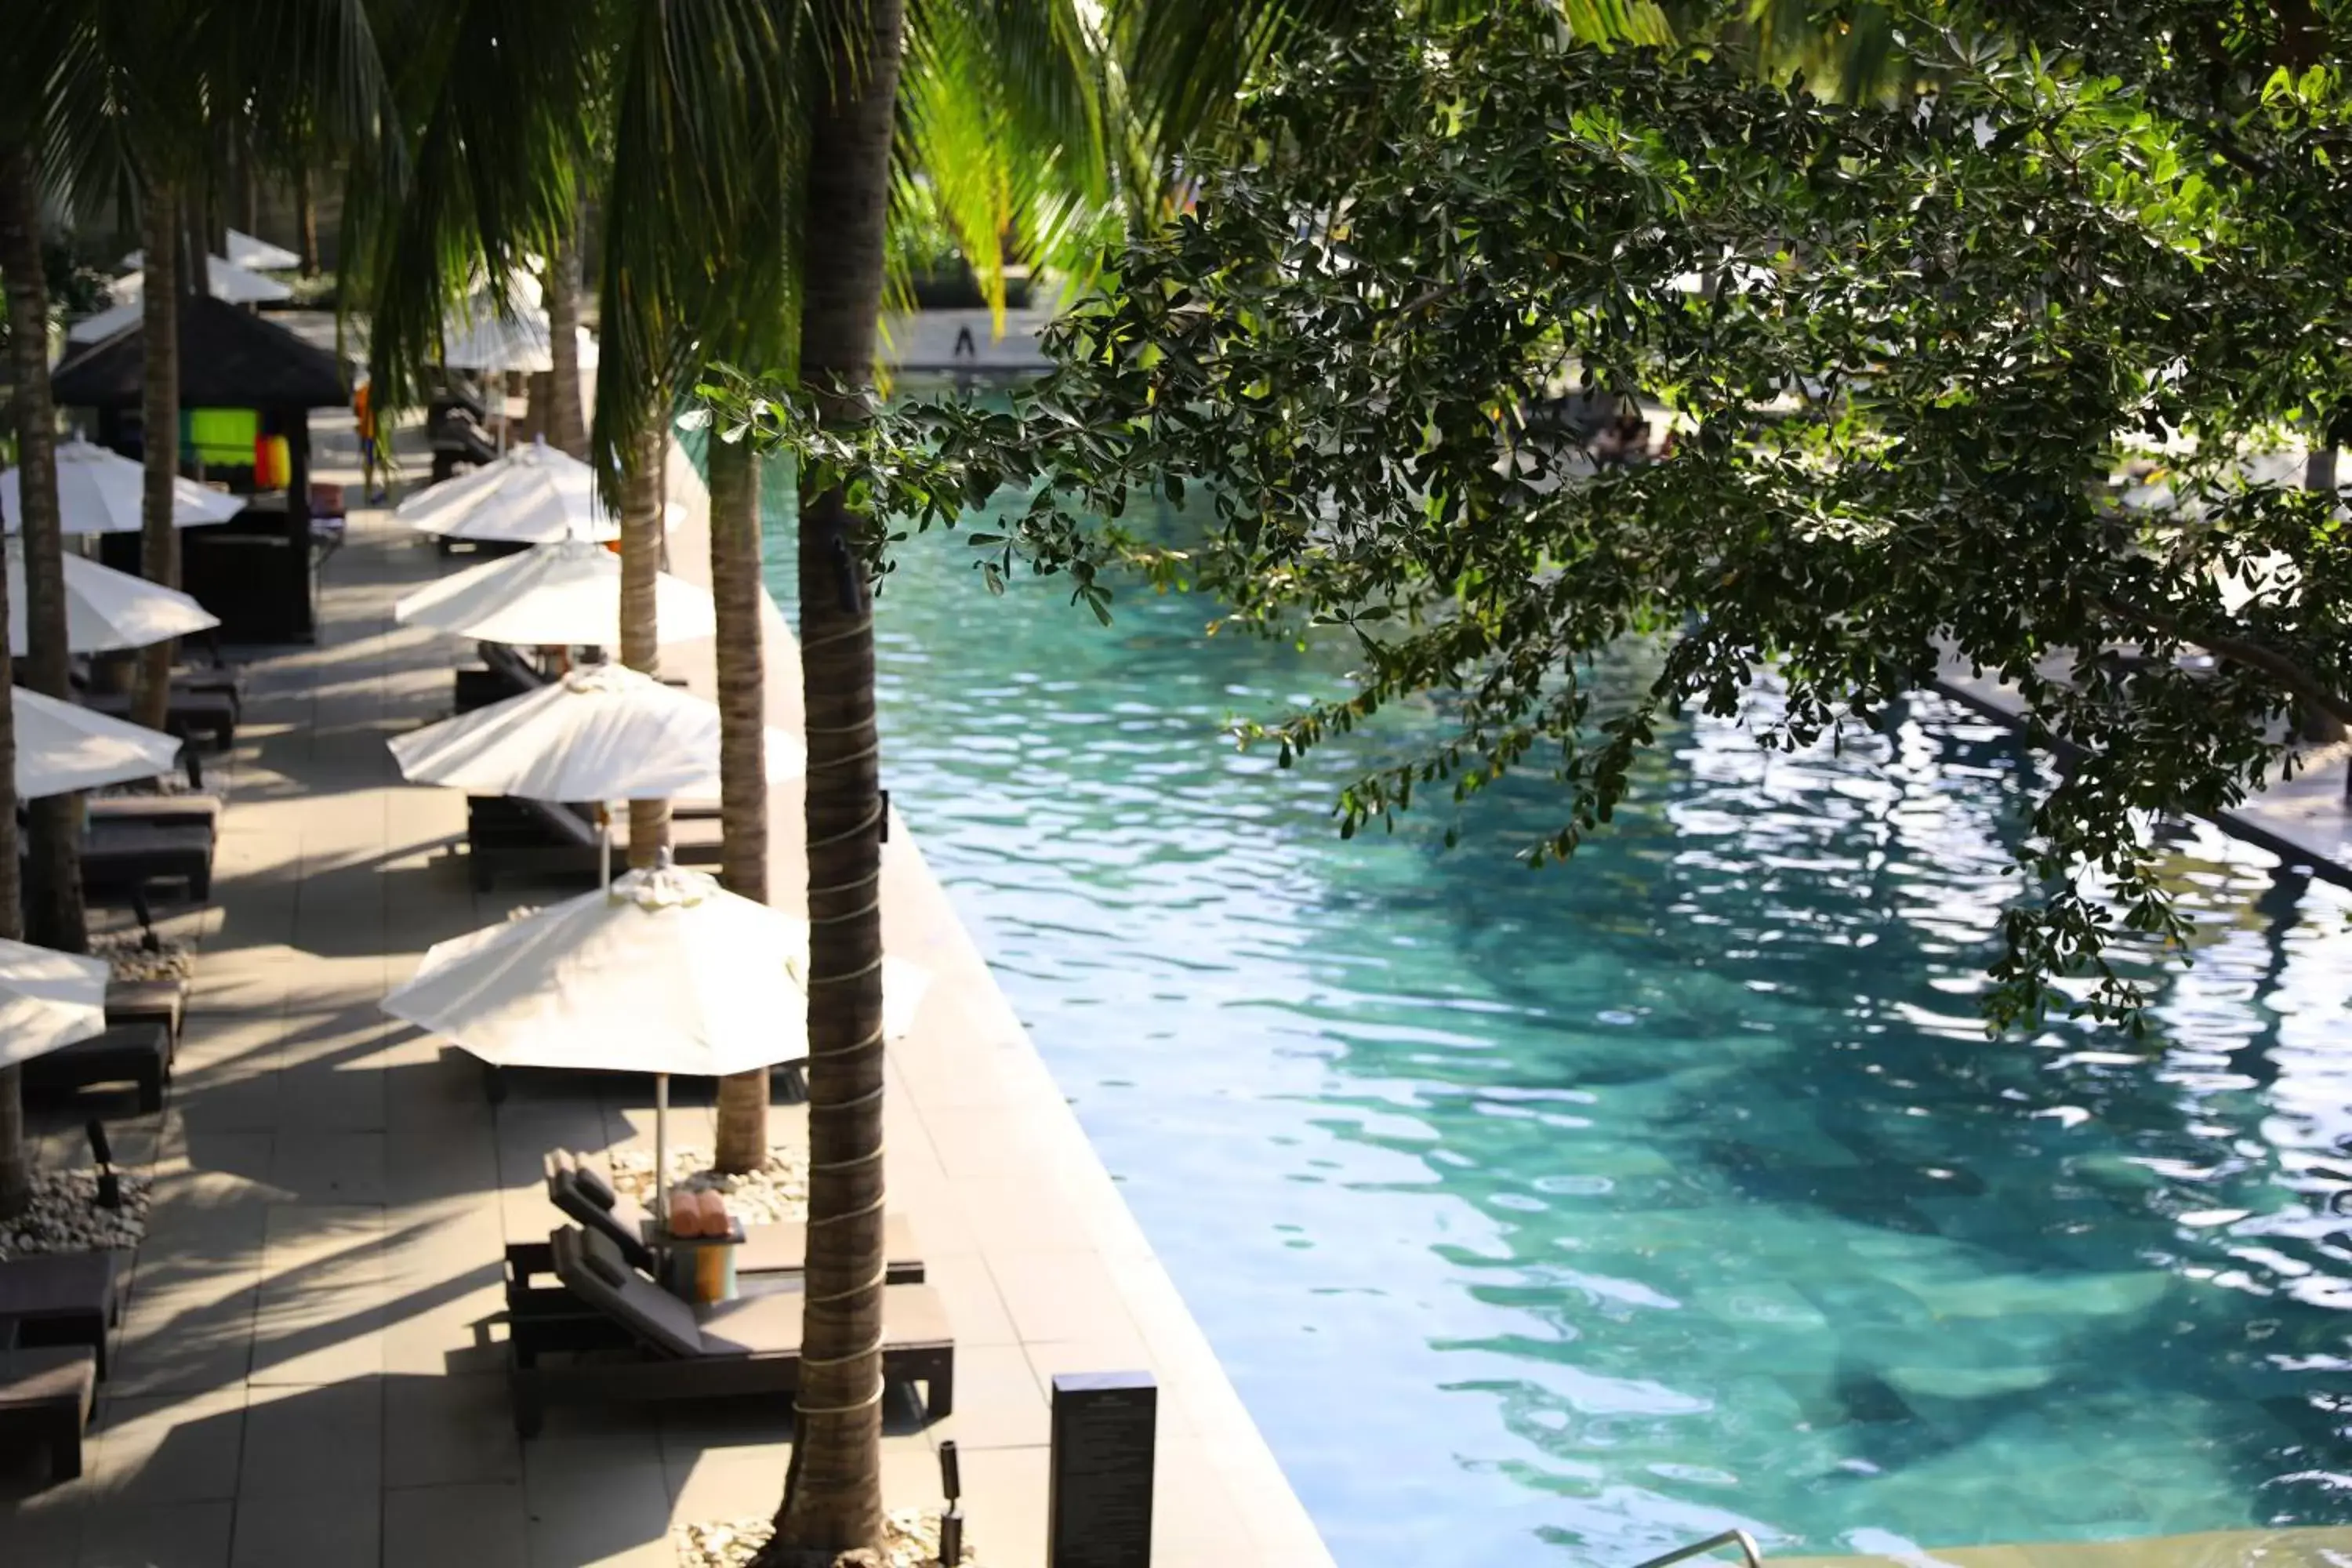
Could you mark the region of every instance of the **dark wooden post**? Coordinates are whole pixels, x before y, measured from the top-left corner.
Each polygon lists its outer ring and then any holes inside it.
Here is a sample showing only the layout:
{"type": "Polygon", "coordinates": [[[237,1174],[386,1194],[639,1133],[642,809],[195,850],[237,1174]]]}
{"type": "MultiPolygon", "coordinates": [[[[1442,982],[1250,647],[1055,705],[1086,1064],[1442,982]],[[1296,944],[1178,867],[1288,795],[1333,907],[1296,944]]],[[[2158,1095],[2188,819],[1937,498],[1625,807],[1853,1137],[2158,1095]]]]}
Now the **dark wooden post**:
{"type": "Polygon", "coordinates": [[[289,618],[289,640],[315,641],[316,635],[312,576],[310,496],[310,448],[307,409],[284,410],[289,459],[287,500],[287,527],[291,555],[289,618]]]}

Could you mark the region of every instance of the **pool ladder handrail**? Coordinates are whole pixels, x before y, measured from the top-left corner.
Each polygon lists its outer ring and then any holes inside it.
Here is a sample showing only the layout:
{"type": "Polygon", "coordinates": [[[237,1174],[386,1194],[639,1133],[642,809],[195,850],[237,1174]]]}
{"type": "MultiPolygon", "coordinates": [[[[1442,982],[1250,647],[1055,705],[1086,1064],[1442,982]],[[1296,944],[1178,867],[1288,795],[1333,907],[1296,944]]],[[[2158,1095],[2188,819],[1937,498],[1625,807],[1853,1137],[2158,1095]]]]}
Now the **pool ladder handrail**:
{"type": "Polygon", "coordinates": [[[1665,1568],[1728,1545],[1737,1545],[1745,1560],[1748,1568],[1762,1568],[1761,1554],[1752,1537],[1745,1530],[1732,1529],[1643,1562],[1634,1568],[1665,1568]]]}

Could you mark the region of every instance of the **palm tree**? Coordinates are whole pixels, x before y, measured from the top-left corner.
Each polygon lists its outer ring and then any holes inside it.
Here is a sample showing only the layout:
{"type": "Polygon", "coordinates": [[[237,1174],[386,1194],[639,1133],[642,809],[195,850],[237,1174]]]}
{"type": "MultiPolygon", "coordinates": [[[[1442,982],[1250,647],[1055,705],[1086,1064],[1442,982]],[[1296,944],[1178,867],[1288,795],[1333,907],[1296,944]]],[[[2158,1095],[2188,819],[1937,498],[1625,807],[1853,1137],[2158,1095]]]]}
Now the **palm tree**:
{"type": "MultiPolygon", "coordinates": [[[[656,587],[660,566],[664,517],[665,432],[655,426],[638,433],[627,455],[620,510],[622,573],[620,660],[626,666],[653,675],[659,672],[656,587]]],[[[634,869],[656,866],[668,836],[669,806],[665,800],[634,800],[629,803],[629,863],[634,869]]]]}
{"type": "MultiPolygon", "coordinates": [[[[742,0],[701,10],[656,5],[638,7],[614,42],[611,164],[604,210],[635,215],[628,226],[607,226],[601,287],[604,340],[599,363],[593,445],[600,468],[621,471],[624,510],[630,494],[628,451],[643,432],[667,450],[667,393],[713,353],[768,366],[786,360],[791,304],[786,223],[794,207],[792,107],[796,12],[766,0],[742,0]]],[[[748,447],[713,441],[709,452],[711,578],[717,612],[717,677],[722,717],[722,882],[730,891],[765,902],[767,893],[758,475],[748,447]]],[[[722,1171],[750,1171],[767,1159],[768,1074],[759,1069],[721,1080],[714,1163],[722,1171]]]]}
{"type": "MultiPolygon", "coordinates": [[[[768,901],[764,684],[760,461],[748,442],[714,440],[708,448],[710,574],[718,621],[718,695],[721,709],[722,884],[734,893],[763,903],[768,901]]],[[[768,1158],[769,1071],[763,1068],[722,1079],[718,1098],[714,1167],[737,1173],[759,1168],[768,1158]]]]}
{"type": "Polygon", "coordinates": [[[578,353],[579,308],[582,287],[581,233],[576,221],[559,231],[546,273],[544,294],[550,330],[551,368],[544,428],[548,444],[577,458],[587,455],[586,429],[581,394],[578,353]]]}
{"type": "MultiPolygon", "coordinates": [[[[765,1562],[783,1563],[879,1544],[884,1248],[882,953],[878,902],[884,818],[875,716],[873,636],[861,521],[849,509],[844,473],[804,475],[797,555],[808,764],[805,814],[810,928],[809,998],[810,1201],[802,1384],[797,1396],[791,1475],[765,1562]]],[[[885,276],[884,247],[904,11],[899,0],[843,5],[825,73],[833,88],[811,113],[799,374],[830,423],[858,421],[871,379],[885,276]]]]}
{"type": "MultiPolygon", "coordinates": [[[[185,221],[200,206],[211,228],[232,157],[247,184],[257,161],[289,170],[329,149],[376,134],[383,77],[361,0],[263,0],[262,5],[135,7],[101,0],[63,0],[51,7],[57,52],[37,89],[52,142],[64,154],[63,188],[85,199],[112,190],[121,206],[136,192],[144,244],[142,430],[144,434],[142,568],[147,579],[172,588],[180,584],[180,540],[171,514],[179,456],[178,317],[181,291],[203,285],[202,245],[189,254],[190,276],[181,276],[185,221]]],[[[79,833],[79,796],[35,803],[35,858],[49,942],[77,951],[87,945],[78,866],[65,864],[79,833]]],[[[62,606],[61,543],[42,540],[38,564],[27,532],[33,684],[61,696],[67,653],[62,606]]],[[[153,729],[164,727],[174,646],[167,640],[142,651],[133,718],[153,729]]]]}
{"type": "MultiPolygon", "coordinates": [[[[0,148],[0,267],[6,274],[15,371],[21,511],[18,525],[26,563],[28,685],[48,696],[68,695],[62,527],[57,496],[55,411],[49,387],[46,289],[40,254],[42,187],[41,163],[29,129],[11,146],[0,148]]],[[[62,795],[28,802],[29,868],[35,897],[31,923],[38,940],[67,951],[80,952],[88,946],[79,858],[79,797],[62,795]]]]}
{"type": "MultiPolygon", "coordinates": [[[[180,584],[179,537],[173,517],[173,482],[178,474],[179,379],[177,329],[179,291],[180,207],[173,184],[159,175],[148,180],[142,205],[144,280],[142,301],[143,343],[142,572],[148,580],[175,589],[180,584]]],[[[132,721],[159,731],[166,727],[174,643],[167,640],[142,650],[132,721]]]]}
{"type": "MultiPolygon", "coordinates": [[[[55,506],[53,416],[47,399],[47,314],[39,254],[38,179],[29,156],[20,144],[0,161],[0,270],[5,273],[20,475],[19,495],[33,505],[45,489],[35,462],[47,465],[47,501],[55,506]]],[[[6,637],[0,637],[0,937],[15,940],[22,937],[22,898],[19,879],[13,711],[13,664],[6,637]]],[[[23,1120],[20,1068],[0,1068],[0,1217],[21,1212],[31,1198],[30,1168],[23,1120]]],[[[0,629],[9,623],[5,573],[0,572],[0,629]]]]}

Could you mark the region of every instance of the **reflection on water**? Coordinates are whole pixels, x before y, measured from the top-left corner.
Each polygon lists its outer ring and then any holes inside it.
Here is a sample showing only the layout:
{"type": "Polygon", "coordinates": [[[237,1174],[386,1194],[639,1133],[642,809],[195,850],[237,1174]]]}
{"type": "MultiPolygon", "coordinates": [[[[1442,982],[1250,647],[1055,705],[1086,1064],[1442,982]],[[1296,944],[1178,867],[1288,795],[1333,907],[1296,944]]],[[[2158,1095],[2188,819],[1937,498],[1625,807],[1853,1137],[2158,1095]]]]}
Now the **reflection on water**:
{"type": "Polygon", "coordinates": [[[1336,783],[1366,752],[1281,771],[1218,740],[1224,719],[1332,687],[1339,667],[1280,647],[1201,637],[1202,605],[1128,595],[1107,632],[1045,584],[991,600],[949,543],[916,541],[881,601],[887,781],[1109,1166],[1343,1564],[1630,1561],[1713,1529],[1744,1523],[1782,1552],[2117,1536],[2351,1517],[2344,1192],[2352,1180],[2345,901],[2207,832],[2182,832],[2176,877],[2201,921],[2196,967],[2168,981],[2150,1040],[2057,1025],[2030,1042],[1987,1043],[1973,1009],[2032,766],[2003,736],[1937,704],[1847,755],[1764,756],[1729,726],[1693,724],[1645,769],[1641,803],[1566,870],[1525,871],[1508,851],[1549,822],[1540,783],[1505,789],[1464,815],[1465,847],[1443,851],[1444,813],[1343,844],[1327,816],[1336,783]]]}

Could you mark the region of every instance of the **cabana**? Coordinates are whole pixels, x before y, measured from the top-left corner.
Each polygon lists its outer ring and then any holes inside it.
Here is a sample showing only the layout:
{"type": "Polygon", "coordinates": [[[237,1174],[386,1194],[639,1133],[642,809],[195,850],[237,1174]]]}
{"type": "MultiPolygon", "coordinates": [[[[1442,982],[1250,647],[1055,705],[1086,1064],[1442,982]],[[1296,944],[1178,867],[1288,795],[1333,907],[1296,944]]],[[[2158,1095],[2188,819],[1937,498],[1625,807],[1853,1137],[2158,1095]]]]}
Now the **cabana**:
{"type": "MultiPolygon", "coordinates": [[[[183,587],[222,621],[221,639],[239,643],[306,642],[315,637],[308,416],[312,408],[343,406],[349,395],[334,356],[277,325],[217,299],[184,295],[179,303],[180,396],[185,438],[193,436],[205,476],[226,480],[247,500],[244,510],[225,523],[182,529],[183,587]]],[[[141,456],[146,433],[140,428],[144,365],[143,329],[134,329],[68,355],[52,377],[55,399],[60,406],[95,411],[98,439],[127,456],[141,456]]],[[[108,536],[101,558],[122,570],[137,571],[137,534],[108,536]]]]}

